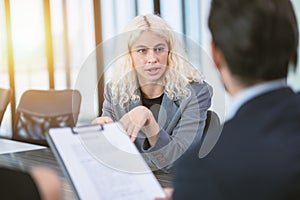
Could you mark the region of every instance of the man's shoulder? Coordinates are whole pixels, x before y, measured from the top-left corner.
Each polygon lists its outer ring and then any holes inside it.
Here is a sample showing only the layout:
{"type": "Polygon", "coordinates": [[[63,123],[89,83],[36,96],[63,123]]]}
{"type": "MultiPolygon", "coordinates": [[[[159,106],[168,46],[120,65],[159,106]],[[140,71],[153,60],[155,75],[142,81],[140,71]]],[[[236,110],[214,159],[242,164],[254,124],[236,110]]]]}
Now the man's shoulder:
{"type": "MultiPolygon", "coordinates": [[[[268,117],[274,117],[274,113],[280,112],[287,111],[291,109],[295,111],[300,110],[300,105],[299,107],[300,99],[300,95],[295,94],[290,88],[283,88],[275,90],[274,90],[257,96],[244,103],[239,109],[236,114],[233,118],[249,117],[253,116],[254,118],[258,120],[264,116],[264,114],[267,115],[273,113],[273,115],[268,117]]],[[[281,114],[285,114],[283,113],[278,113],[281,114]]]]}
{"type": "Polygon", "coordinates": [[[266,94],[261,95],[251,100],[240,107],[235,116],[224,124],[224,131],[229,132],[241,131],[246,134],[247,133],[252,134],[251,132],[259,133],[264,130],[268,127],[268,130],[274,132],[279,132],[290,126],[298,127],[300,131],[300,125],[299,121],[300,117],[300,95],[295,93],[291,90],[287,88],[270,92],[266,94]]]}

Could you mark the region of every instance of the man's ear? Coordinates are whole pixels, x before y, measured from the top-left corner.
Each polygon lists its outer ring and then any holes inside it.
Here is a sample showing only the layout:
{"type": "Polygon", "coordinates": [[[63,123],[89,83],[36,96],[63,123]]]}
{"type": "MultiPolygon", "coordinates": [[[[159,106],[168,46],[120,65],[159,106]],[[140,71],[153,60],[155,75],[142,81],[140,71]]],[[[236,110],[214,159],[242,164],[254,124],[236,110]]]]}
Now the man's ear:
{"type": "Polygon", "coordinates": [[[222,62],[224,62],[224,58],[222,52],[220,50],[212,40],[211,42],[211,48],[212,58],[217,68],[217,70],[221,71],[221,69],[224,63],[222,62]]]}

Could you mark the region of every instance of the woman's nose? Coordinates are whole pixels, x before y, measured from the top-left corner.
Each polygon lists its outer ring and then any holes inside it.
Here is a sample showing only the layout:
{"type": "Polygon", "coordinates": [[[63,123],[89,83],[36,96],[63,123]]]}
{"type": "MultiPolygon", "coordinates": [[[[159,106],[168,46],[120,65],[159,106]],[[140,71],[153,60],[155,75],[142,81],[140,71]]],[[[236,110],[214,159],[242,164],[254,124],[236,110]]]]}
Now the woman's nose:
{"type": "Polygon", "coordinates": [[[147,60],[147,62],[148,64],[157,63],[157,57],[153,49],[152,49],[148,51],[147,60]]]}

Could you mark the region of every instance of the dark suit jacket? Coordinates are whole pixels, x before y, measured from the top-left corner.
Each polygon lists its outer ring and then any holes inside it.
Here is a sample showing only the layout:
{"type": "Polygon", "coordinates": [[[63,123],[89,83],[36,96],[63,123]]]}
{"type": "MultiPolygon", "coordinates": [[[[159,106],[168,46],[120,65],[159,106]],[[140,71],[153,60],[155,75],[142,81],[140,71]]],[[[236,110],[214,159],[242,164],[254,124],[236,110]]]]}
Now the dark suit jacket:
{"type": "Polygon", "coordinates": [[[267,200],[279,200],[300,199],[300,94],[296,95],[290,88],[284,88],[266,93],[254,98],[246,103],[239,109],[234,118],[227,122],[224,126],[220,137],[217,143],[211,152],[205,157],[201,159],[194,155],[190,154],[186,155],[177,163],[175,171],[175,186],[174,199],[209,199],[213,200],[224,199],[232,200],[235,199],[242,200],[247,199],[256,200],[260,199],[267,200]]]}
{"type": "Polygon", "coordinates": [[[21,199],[24,200],[36,200],[40,199],[40,196],[37,187],[32,178],[28,173],[22,172],[20,171],[3,168],[1,166],[0,171],[0,199],[11,200],[21,199]]]}

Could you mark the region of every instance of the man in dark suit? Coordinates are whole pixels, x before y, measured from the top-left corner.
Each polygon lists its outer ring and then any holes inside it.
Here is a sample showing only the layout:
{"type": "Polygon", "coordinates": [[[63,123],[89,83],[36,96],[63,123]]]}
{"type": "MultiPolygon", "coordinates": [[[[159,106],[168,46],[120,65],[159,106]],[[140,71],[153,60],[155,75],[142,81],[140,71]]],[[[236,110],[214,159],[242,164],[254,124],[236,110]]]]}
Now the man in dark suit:
{"type": "Polygon", "coordinates": [[[218,142],[207,156],[201,159],[197,156],[199,149],[195,150],[193,154],[187,154],[177,163],[175,175],[174,199],[207,199],[216,200],[221,199],[278,200],[300,199],[300,95],[295,93],[287,86],[285,81],[289,65],[296,66],[297,60],[298,34],[298,28],[291,2],[287,0],[212,0],[209,21],[209,27],[212,34],[212,43],[211,43],[213,59],[222,77],[223,82],[232,98],[233,105],[218,142]]]}

